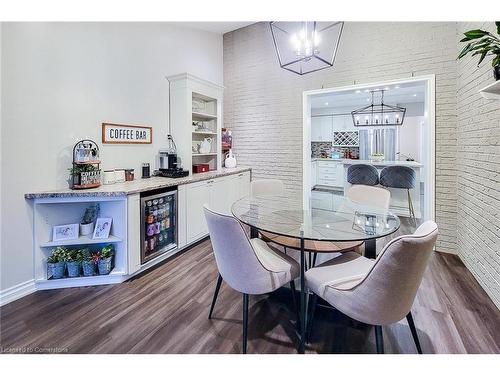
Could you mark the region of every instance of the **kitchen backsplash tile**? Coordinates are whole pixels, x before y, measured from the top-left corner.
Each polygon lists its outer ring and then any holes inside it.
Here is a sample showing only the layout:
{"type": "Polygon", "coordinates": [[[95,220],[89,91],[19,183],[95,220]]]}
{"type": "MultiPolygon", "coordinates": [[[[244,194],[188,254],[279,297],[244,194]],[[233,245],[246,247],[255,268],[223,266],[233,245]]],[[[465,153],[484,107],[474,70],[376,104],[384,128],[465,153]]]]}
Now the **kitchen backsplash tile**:
{"type": "Polygon", "coordinates": [[[330,157],[330,153],[332,148],[332,143],[330,142],[311,142],[311,157],[313,158],[317,158],[322,156],[322,153],[326,153],[327,157],[330,157]]]}

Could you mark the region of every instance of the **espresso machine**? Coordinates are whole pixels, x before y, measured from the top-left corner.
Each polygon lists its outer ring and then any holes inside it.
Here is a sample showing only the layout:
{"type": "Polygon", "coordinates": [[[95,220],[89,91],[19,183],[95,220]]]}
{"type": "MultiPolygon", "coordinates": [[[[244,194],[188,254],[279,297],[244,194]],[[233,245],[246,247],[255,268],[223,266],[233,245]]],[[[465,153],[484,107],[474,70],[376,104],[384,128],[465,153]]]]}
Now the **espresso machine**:
{"type": "Polygon", "coordinates": [[[158,176],[173,178],[185,177],[189,175],[189,171],[183,170],[180,166],[181,164],[180,159],[177,155],[176,145],[171,135],[168,135],[168,148],[165,150],[159,150],[159,169],[156,174],[158,176]]]}

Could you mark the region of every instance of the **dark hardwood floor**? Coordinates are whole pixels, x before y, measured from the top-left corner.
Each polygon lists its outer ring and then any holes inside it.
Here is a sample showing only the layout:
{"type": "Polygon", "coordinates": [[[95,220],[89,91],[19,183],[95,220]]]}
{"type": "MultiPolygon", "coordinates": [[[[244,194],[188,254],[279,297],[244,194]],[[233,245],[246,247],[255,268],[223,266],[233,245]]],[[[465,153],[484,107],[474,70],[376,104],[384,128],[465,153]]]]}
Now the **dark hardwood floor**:
{"type": "MultiPolygon", "coordinates": [[[[61,352],[80,353],[240,353],[242,333],[242,296],[223,283],[212,321],[207,318],[217,276],[217,271],[209,240],[205,240],[151,271],[125,283],[111,286],[86,287],[37,292],[0,308],[0,344],[4,350],[11,348],[58,348],[61,352]]],[[[500,313],[457,256],[435,252],[432,257],[412,310],[424,353],[500,353],[500,313]]],[[[281,289],[269,295],[250,298],[248,353],[296,353],[296,344],[294,323],[295,317],[288,289],[281,289]]],[[[375,341],[373,328],[354,322],[337,311],[318,308],[310,343],[307,348],[307,353],[375,353],[375,341]]],[[[416,353],[406,320],[383,328],[386,353],[416,353]]],[[[410,232],[413,228],[404,222],[399,233],[410,232]]]]}

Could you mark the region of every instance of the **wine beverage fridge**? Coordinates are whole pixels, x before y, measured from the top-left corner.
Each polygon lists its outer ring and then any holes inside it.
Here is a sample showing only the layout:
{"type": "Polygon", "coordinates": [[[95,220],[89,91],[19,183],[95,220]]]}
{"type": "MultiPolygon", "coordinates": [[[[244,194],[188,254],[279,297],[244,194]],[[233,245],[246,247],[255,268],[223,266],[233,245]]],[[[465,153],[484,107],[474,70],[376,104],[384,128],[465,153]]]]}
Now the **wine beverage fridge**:
{"type": "Polygon", "coordinates": [[[177,189],[141,193],[141,265],[177,247],[177,189]]]}

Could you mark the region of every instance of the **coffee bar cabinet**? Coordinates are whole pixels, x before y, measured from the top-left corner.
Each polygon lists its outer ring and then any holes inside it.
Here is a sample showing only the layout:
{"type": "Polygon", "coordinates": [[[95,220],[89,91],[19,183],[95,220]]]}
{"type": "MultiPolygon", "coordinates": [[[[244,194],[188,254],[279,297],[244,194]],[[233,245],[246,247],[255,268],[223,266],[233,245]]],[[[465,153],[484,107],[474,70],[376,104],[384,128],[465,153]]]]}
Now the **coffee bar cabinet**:
{"type": "Polygon", "coordinates": [[[183,168],[193,173],[193,165],[207,165],[210,171],[219,170],[223,167],[222,152],[222,111],[223,87],[190,74],[184,73],[167,77],[170,87],[170,115],[172,127],[171,131],[177,145],[183,168]]]}

